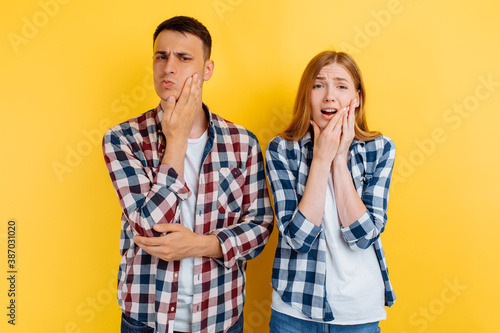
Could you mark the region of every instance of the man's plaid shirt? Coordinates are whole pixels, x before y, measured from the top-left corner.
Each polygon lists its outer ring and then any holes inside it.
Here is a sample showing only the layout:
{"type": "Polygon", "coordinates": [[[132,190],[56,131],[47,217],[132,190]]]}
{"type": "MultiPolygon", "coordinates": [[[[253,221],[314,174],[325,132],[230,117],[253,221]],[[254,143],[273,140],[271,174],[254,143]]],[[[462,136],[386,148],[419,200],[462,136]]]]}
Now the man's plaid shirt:
{"type": "MultiPolygon", "coordinates": [[[[204,110],[209,122],[209,135],[203,156],[196,207],[194,232],[201,234],[212,234],[218,236],[224,257],[220,260],[203,257],[194,257],[194,286],[192,327],[194,332],[224,332],[238,319],[243,311],[246,261],[255,257],[262,251],[272,230],[273,214],[268,195],[262,154],[257,139],[251,132],[212,113],[203,105],[204,110]]],[[[178,289],[179,261],[166,262],[145,252],[132,241],[134,235],[153,237],[161,235],[152,228],[155,223],[178,223],[180,214],[179,203],[192,194],[184,179],[170,166],[161,164],[166,142],[161,127],[162,108],[158,107],[112,128],[104,135],[103,146],[105,161],[122,209],[122,223],[120,247],[122,256],[118,278],[118,298],[120,306],[125,314],[152,327],[158,332],[168,332],[173,331],[178,289]]]]}
{"type": "MultiPolygon", "coordinates": [[[[277,291],[284,302],[298,309],[309,318],[321,321],[330,321],[335,318],[326,296],[326,245],[322,226],[317,226],[307,219],[297,208],[304,192],[313,156],[313,140],[309,132],[299,141],[289,141],[281,137],[276,137],[269,143],[266,154],[267,174],[273,198],[279,236],[273,268],[272,279],[273,289],[277,291]]],[[[351,173],[354,185],[367,210],[357,221],[347,228],[341,228],[342,237],[353,250],[374,249],[378,258],[385,286],[386,305],[391,306],[396,298],[389,279],[386,261],[380,237],[387,221],[388,195],[395,155],[395,146],[389,138],[382,136],[367,142],[353,140],[348,157],[348,166],[351,173]]]]}

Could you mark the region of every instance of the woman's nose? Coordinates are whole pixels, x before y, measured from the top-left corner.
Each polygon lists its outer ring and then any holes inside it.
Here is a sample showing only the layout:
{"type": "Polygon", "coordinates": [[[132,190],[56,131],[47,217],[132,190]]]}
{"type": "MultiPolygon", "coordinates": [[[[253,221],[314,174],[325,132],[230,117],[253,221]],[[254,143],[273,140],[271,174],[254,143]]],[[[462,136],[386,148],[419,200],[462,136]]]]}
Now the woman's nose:
{"type": "Polygon", "coordinates": [[[326,90],[325,88],[325,97],[324,101],[327,102],[332,102],[336,100],[334,92],[334,89],[330,86],[328,86],[326,90]]]}

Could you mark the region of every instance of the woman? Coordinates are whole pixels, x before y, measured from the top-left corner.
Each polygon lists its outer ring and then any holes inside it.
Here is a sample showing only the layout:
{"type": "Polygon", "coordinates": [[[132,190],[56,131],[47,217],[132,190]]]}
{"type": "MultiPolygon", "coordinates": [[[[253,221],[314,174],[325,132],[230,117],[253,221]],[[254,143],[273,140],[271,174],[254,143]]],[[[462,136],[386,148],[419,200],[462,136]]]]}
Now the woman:
{"type": "Polygon", "coordinates": [[[378,132],[369,131],[364,111],[365,91],[359,68],[350,56],[342,52],[326,51],[314,57],[307,66],[301,79],[294,107],[293,118],[288,128],[269,143],[266,155],[267,173],[273,196],[279,236],[272,276],[273,296],[270,332],[379,332],[378,322],[387,318],[384,305],[391,306],[396,300],[389,279],[380,236],[385,227],[388,195],[396,148],[392,141],[378,132]]]}

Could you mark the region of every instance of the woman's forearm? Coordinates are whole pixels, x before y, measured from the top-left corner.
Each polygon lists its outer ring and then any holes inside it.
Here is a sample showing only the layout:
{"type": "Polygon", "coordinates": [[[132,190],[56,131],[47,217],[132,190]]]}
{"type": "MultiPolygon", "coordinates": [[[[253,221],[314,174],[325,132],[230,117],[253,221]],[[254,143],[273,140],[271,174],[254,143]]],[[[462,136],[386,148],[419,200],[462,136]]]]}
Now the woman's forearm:
{"type": "Polygon", "coordinates": [[[313,159],[310,169],[305,189],[302,198],[299,203],[298,208],[307,219],[316,225],[320,227],[324,213],[326,190],[330,169],[328,163],[324,163],[318,159],[313,159]]]}
{"type": "Polygon", "coordinates": [[[334,194],[340,221],[343,227],[348,227],[360,218],[366,211],[366,207],[357,193],[352,180],[351,175],[347,166],[346,158],[339,156],[334,159],[332,164],[333,180],[334,194]]]}

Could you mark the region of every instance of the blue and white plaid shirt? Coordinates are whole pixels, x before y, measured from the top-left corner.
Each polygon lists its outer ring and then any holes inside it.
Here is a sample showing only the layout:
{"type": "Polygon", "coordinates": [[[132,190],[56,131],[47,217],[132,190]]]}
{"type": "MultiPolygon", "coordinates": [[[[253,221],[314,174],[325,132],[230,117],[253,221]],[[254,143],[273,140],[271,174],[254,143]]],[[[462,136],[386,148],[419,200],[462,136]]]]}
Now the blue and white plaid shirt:
{"type": "MultiPolygon", "coordinates": [[[[298,309],[305,315],[313,320],[330,321],[335,317],[327,300],[326,289],[326,248],[319,243],[324,244],[323,226],[317,226],[307,219],[297,208],[304,192],[313,156],[313,140],[309,132],[299,141],[292,141],[279,137],[274,138],[268,145],[266,154],[267,176],[272,192],[279,236],[273,268],[272,285],[284,302],[298,309]]],[[[380,236],[384,229],[387,218],[388,196],[395,156],[395,147],[393,142],[384,135],[367,142],[354,140],[350,147],[348,158],[348,167],[351,173],[354,185],[367,210],[360,218],[347,228],[341,228],[341,232],[348,245],[354,250],[363,250],[373,246],[378,258],[385,287],[385,304],[391,307],[396,298],[388,276],[388,271],[380,236]]]]}

